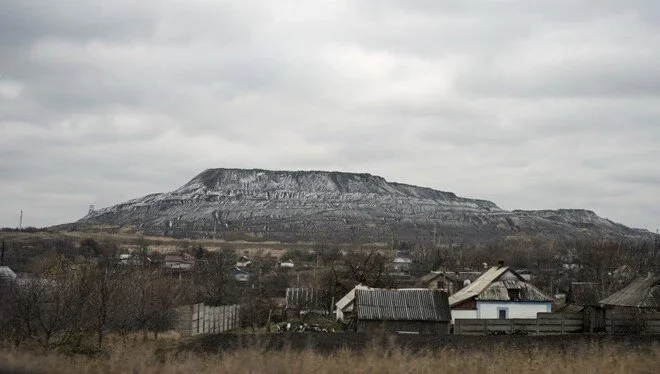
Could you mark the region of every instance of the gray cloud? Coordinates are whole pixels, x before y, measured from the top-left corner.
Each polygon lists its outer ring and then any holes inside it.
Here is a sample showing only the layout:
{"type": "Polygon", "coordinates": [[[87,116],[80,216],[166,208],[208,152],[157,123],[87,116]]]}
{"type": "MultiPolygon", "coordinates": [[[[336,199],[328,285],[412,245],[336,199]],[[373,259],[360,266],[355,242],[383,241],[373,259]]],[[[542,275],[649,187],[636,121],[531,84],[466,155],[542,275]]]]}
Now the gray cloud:
{"type": "Polygon", "coordinates": [[[452,191],[460,195],[490,199],[507,209],[583,207],[625,224],[653,229],[659,225],[660,187],[655,159],[660,141],[660,67],[660,7],[656,1],[572,1],[534,2],[432,1],[246,2],[188,1],[69,1],[53,6],[50,1],[0,1],[0,226],[14,226],[19,209],[26,210],[26,223],[39,226],[71,221],[83,216],[88,205],[106,206],[149,193],[172,190],[207,167],[255,167],[281,169],[327,169],[374,173],[392,180],[452,191]]]}

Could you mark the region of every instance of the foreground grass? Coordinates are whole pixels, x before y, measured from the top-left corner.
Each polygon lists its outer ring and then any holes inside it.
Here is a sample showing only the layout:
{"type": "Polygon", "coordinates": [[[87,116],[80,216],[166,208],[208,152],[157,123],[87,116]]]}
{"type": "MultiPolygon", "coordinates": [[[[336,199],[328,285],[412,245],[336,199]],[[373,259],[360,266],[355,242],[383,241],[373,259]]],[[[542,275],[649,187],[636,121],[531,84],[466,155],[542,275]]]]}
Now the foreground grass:
{"type": "Polygon", "coordinates": [[[227,372],[274,373],[432,373],[499,373],[503,372],[528,373],[655,373],[660,362],[660,346],[633,348],[613,344],[605,345],[591,344],[584,346],[553,348],[535,348],[514,350],[496,347],[473,351],[465,350],[442,349],[413,353],[394,347],[373,346],[359,353],[345,349],[325,354],[310,350],[295,350],[269,351],[256,347],[215,354],[176,353],[161,342],[140,342],[114,346],[107,354],[94,357],[65,355],[28,350],[0,349],[0,371],[18,369],[28,372],[59,373],[217,373],[227,372]]]}

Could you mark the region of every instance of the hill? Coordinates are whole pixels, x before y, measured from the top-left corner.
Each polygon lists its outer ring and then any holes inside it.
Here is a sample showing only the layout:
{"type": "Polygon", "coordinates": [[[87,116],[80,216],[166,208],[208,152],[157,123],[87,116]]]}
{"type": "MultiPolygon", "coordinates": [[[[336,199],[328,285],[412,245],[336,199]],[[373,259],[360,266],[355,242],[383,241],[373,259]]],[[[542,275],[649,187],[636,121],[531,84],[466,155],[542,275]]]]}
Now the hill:
{"type": "Polygon", "coordinates": [[[539,236],[551,238],[575,238],[588,236],[617,239],[646,237],[652,235],[649,231],[630,228],[601,217],[589,210],[562,209],[537,211],[503,210],[491,201],[460,197],[453,193],[388,181],[381,177],[369,174],[319,171],[276,171],[256,169],[207,169],[174,191],[149,195],[92,212],[77,222],[84,224],[132,225],[148,235],[160,235],[177,237],[276,240],[287,242],[308,241],[319,241],[353,243],[386,242],[393,238],[400,240],[430,240],[434,237],[443,241],[469,240],[482,241],[511,236],[539,236]]]}

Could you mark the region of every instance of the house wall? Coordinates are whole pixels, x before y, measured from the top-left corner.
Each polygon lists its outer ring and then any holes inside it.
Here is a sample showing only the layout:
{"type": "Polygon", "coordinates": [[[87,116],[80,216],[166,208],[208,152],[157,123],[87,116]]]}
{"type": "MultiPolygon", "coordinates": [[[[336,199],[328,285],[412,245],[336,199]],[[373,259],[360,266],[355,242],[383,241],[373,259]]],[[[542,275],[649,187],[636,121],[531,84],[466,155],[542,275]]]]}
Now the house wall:
{"type": "Polygon", "coordinates": [[[188,269],[192,268],[192,264],[191,263],[181,262],[166,262],[165,265],[165,267],[173,269],[188,269]]]}
{"type": "Polygon", "coordinates": [[[465,310],[453,309],[451,310],[452,322],[456,319],[476,319],[477,317],[477,310],[465,310]]]}
{"type": "Polygon", "coordinates": [[[400,332],[405,332],[429,335],[445,335],[449,333],[449,322],[431,321],[391,321],[369,320],[359,320],[357,323],[357,332],[372,333],[384,331],[395,333],[400,332]]]}
{"type": "MultiPolygon", "coordinates": [[[[537,313],[542,312],[551,312],[551,302],[503,302],[477,301],[477,305],[476,318],[482,319],[486,318],[491,319],[499,318],[498,309],[507,309],[507,319],[516,318],[529,319],[533,319],[537,318],[537,313]]],[[[461,319],[465,317],[457,317],[461,319]]]]}

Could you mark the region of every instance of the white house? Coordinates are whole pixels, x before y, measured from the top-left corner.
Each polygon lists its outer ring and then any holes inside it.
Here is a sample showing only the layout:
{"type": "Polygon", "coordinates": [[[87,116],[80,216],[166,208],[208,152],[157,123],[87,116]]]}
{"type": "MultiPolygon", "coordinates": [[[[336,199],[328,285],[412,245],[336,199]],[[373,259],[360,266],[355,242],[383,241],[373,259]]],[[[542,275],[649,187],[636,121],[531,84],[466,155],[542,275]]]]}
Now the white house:
{"type": "Polygon", "coordinates": [[[183,253],[180,255],[165,255],[165,267],[171,269],[177,269],[186,270],[190,269],[194,266],[195,262],[195,258],[189,254],[183,253]]]}
{"type": "Polygon", "coordinates": [[[294,268],[295,265],[291,259],[284,261],[279,263],[279,266],[282,268],[294,268]]]}
{"type": "Polygon", "coordinates": [[[520,275],[508,267],[500,265],[491,268],[469,285],[449,297],[449,303],[451,308],[452,320],[459,318],[464,319],[508,319],[515,318],[532,319],[537,318],[537,312],[551,312],[552,300],[537,288],[529,283],[520,275]]]}
{"type": "Polygon", "coordinates": [[[393,267],[396,272],[403,272],[401,273],[409,272],[413,261],[411,257],[407,254],[403,252],[398,252],[393,260],[393,267]]]}
{"type": "Polygon", "coordinates": [[[235,265],[236,267],[241,268],[245,268],[251,265],[251,261],[248,257],[243,255],[237,261],[235,265]]]}

